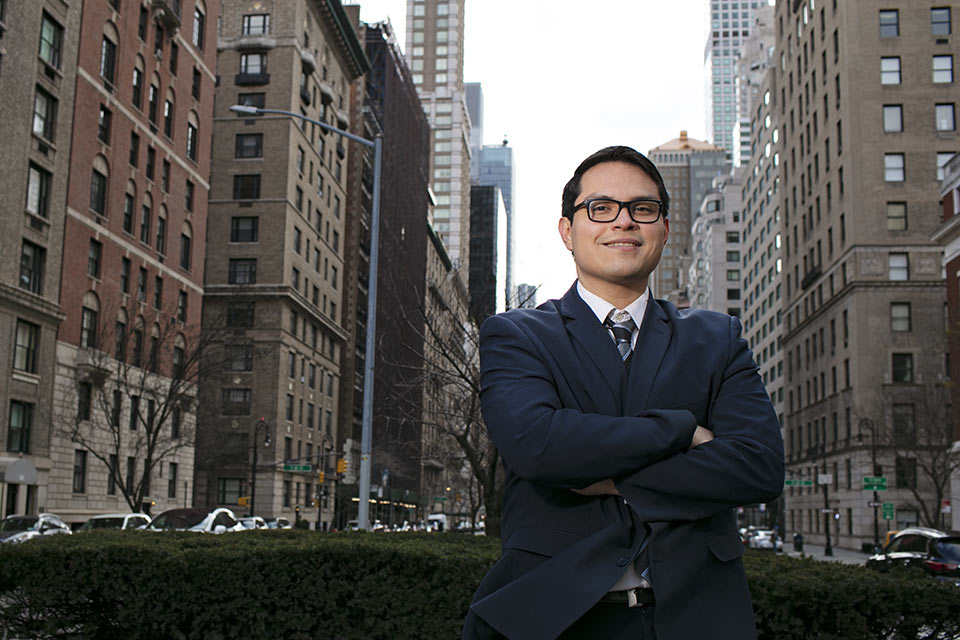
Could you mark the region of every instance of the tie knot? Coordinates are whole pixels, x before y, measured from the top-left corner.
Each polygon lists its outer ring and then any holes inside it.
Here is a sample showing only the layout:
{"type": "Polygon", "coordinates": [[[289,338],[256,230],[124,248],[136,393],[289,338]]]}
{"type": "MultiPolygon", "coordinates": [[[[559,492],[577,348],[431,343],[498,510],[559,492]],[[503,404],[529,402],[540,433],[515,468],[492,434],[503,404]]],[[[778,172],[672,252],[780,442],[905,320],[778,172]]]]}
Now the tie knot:
{"type": "Polygon", "coordinates": [[[621,310],[613,309],[603,324],[610,330],[622,359],[626,359],[631,350],[633,332],[636,328],[636,324],[629,313],[621,310]]]}

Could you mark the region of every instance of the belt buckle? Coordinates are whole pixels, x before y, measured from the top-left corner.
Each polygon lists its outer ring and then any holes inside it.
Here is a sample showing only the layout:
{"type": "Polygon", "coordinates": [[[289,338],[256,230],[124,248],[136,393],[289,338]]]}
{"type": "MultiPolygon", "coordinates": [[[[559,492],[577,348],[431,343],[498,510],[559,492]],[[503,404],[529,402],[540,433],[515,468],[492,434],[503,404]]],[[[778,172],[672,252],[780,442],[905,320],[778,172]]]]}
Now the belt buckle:
{"type": "Polygon", "coordinates": [[[627,599],[629,608],[633,608],[637,607],[644,606],[645,603],[639,603],[637,595],[638,588],[627,589],[627,599]]]}

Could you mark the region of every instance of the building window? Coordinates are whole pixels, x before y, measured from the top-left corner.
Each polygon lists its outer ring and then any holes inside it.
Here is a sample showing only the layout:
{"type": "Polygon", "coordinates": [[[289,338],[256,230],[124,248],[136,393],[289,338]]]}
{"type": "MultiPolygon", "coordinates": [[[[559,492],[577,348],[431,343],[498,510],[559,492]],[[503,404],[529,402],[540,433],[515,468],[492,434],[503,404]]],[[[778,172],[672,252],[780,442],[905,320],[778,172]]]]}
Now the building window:
{"type": "Polygon", "coordinates": [[[20,265],[20,271],[19,284],[20,288],[40,296],[43,292],[43,281],[45,262],[45,249],[28,241],[24,240],[22,245],[20,265]]]}
{"type": "Polygon", "coordinates": [[[203,50],[204,46],[205,19],[205,15],[199,8],[195,8],[194,14],[193,35],[192,33],[193,43],[198,49],[203,50]]]}
{"type": "Polygon", "coordinates": [[[121,290],[124,294],[129,294],[130,279],[131,263],[130,259],[123,257],[121,259],[121,274],[120,278],[121,290]]]}
{"type": "Polygon", "coordinates": [[[26,211],[43,218],[47,218],[49,211],[49,204],[52,175],[43,169],[30,163],[28,173],[28,182],[26,211]]]}
{"type": "Polygon", "coordinates": [[[955,130],[955,107],[954,103],[941,103],[935,105],[936,119],[936,129],[939,131],[951,131],[955,130]]]}
{"type": "Polygon", "coordinates": [[[891,37],[899,37],[899,11],[895,10],[879,10],[880,38],[891,37]]]}
{"type": "Polygon", "coordinates": [[[917,489],[917,460],[913,458],[897,457],[895,461],[896,485],[896,489],[917,489]]]}
{"type": "Polygon", "coordinates": [[[63,37],[63,27],[44,12],[42,18],[39,51],[39,56],[45,63],[54,68],[59,69],[61,64],[61,60],[63,37]]]}
{"type": "Polygon", "coordinates": [[[883,126],[885,132],[903,132],[903,116],[902,105],[883,105],[883,126]]]}
{"type": "Polygon", "coordinates": [[[225,323],[228,328],[249,328],[253,326],[255,317],[255,308],[254,303],[246,302],[238,303],[227,304],[225,323]]]}
{"type": "Polygon", "coordinates": [[[90,209],[102,217],[105,213],[107,190],[107,177],[103,174],[95,169],[93,169],[91,179],[90,202],[90,209]]]}
{"type": "Polygon", "coordinates": [[[7,439],[7,451],[30,454],[30,439],[34,405],[13,400],[10,406],[10,415],[7,439]]]}
{"type": "Polygon", "coordinates": [[[88,276],[98,279],[100,278],[102,247],[102,243],[91,239],[90,241],[88,253],[88,276]]]}
{"type": "Polygon", "coordinates": [[[236,505],[240,497],[246,494],[246,480],[242,478],[218,478],[218,489],[217,498],[218,504],[236,505]]]}
{"type": "Polygon", "coordinates": [[[159,276],[155,276],[154,303],[154,308],[158,309],[162,309],[163,287],[163,281],[162,277],[158,275],[159,276]]]}
{"type": "Polygon", "coordinates": [[[111,135],[112,111],[103,105],[100,105],[98,120],[98,129],[97,136],[100,141],[105,144],[109,144],[111,135]]]}
{"type": "Polygon", "coordinates": [[[116,478],[118,462],[118,456],[115,454],[110,454],[107,472],[107,495],[116,495],[117,489],[116,478]]]}
{"type": "Polygon", "coordinates": [[[949,83],[953,82],[953,55],[939,55],[933,57],[933,83],[949,83]]]}
{"type": "Polygon", "coordinates": [[[165,255],[166,251],[166,218],[164,214],[165,209],[161,204],[161,212],[158,217],[156,235],[156,249],[158,254],[165,255]]]}
{"type": "Polygon", "coordinates": [[[179,291],[178,293],[177,314],[178,321],[187,322],[188,294],[184,291],[179,291]]]}
{"type": "Polygon", "coordinates": [[[262,158],[262,147],[263,133],[249,133],[247,134],[237,134],[235,141],[235,158],[262,158]]]}
{"type": "Polygon", "coordinates": [[[77,450],[75,452],[73,472],[73,481],[72,492],[81,494],[85,492],[86,469],[87,463],[87,451],[77,450]]]}
{"type": "Polygon", "coordinates": [[[222,415],[249,415],[251,402],[251,390],[247,388],[228,388],[222,390],[222,407],[221,411],[222,415]]]}
{"type": "Polygon", "coordinates": [[[176,42],[171,41],[169,68],[171,74],[176,75],[178,66],[179,48],[176,42]]]}
{"type": "Polygon", "coordinates": [[[150,245],[150,232],[152,225],[152,211],[150,206],[146,203],[141,206],[140,242],[150,245]]]}
{"type": "Polygon", "coordinates": [[[142,109],[143,83],[143,71],[138,67],[133,70],[132,95],[132,104],[138,109],[142,109]]]}
{"type": "Polygon", "coordinates": [[[240,73],[244,74],[257,75],[266,73],[266,53],[248,53],[241,55],[240,62],[240,73]]]}
{"type": "Polygon", "coordinates": [[[171,413],[171,439],[180,439],[181,435],[181,428],[183,420],[182,411],[180,407],[174,407],[171,413]]]}
{"type": "Polygon", "coordinates": [[[891,231],[902,231],[907,229],[907,208],[905,202],[887,202],[887,229],[891,231]]]}
{"type": "Polygon", "coordinates": [[[881,60],[881,84],[888,85],[896,85],[901,83],[901,62],[900,57],[883,57],[881,60]]]}
{"type": "Polygon", "coordinates": [[[147,270],[141,266],[138,271],[137,296],[137,300],[142,303],[146,301],[147,270]]]}
{"type": "Polygon", "coordinates": [[[18,319],[16,320],[16,328],[13,369],[31,373],[37,373],[37,356],[40,334],[40,326],[18,319]]]}
{"type": "Polygon", "coordinates": [[[890,253],[888,259],[889,279],[892,281],[906,281],[909,277],[909,262],[907,253],[890,253]]]}
{"type": "Polygon", "coordinates": [[[244,344],[229,344],[225,346],[226,362],[226,370],[231,371],[252,371],[252,362],[253,350],[252,345],[244,344]]]}
{"type": "Polygon", "coordinates": [[[89,421],[91,417],[93,390],[92,384],[88,381],[79,382],[78,389],[78,404],[77,419],[80,421],[89,421]]]}
{"type": "Polygon", "coordinates": [[[931,8],[931,33],[935,36],[943,36],[951,34],[951,7],[941,7],[939,8],[931,8]]]}
{"type": "Polygon", "coordinates": [[[186,179],[185,188],[185,210],[189,212],[193,212],[194,208],[195,184],[191,181],[186,179]]]}
{"type": "Polygon", "coordinates": [[[176,345],[173,350],[172,363],[172,375],[174,380],[182,380],[185,373],[185,352],[183,348],[176,345]]]}
{"type": "Polygon", "coordinates": [[[912,327],[911,318],[911,304],[908,302],[895,302],[890,304],[891,327],[891,331],[896,332],[910,332],[912,327]]]}
{"type": "Polygon", "coordinates": [[[246,243],[258,241],[258,224],[259,218],[255,216],[245,217],[236,217],[231,217],[231,234],[230,241],[246,243]]]}
{"type": "Polygon", "coordinates": [[[953,156],[957,153],[953,151],[947,152],[937,152],[937,180],[942,181],[945,176],[945,166],[953,156]]]}
{"type": "Polygon", "coordinates": [[[269,14],[249,14],[242,17],[242,31],[243,35],[260,35],[269,33],[269,14]]]}
{"type": "Polygon", "coordinates": [[[134,167],[138,167],[139,157],[139,151],[140,137],[137,133],[132,131],[130,137],[129,164],[134,167]]]}
{"type": "Polygon", "coordinates": [[[187,128],[187,141],[186,150],[188,157],[196,162],[198,150],[198,138],[197,140],[198,132],[197,128],[193,123],[188,123],[187,128]]]}
{"type": "Polygon", "coordinates": [[[56,118],[58,105],[58,101],[45,91],[37,86],[35,96],[33,122],[33,133],[49,141],[53,142],[55,138],[56,118]]]}
{"type": "Polygon", "coordinates": [[[124,197],[124,204],[122,225],[124,232],[132,235],[133,231],[134,218],[135,202],[134,195],[128,192],[124,197]]]}
{"type": "Polygon", "coordinates": [[[254,258],[244,258],[242,259],[230,259],[229,263],[228,284],[256,284],[256,278],[257,260],[254,258]]]}
{"type": "Polygon", "coordinates": [[[905,163],[904,154],[900,153],[890,153],[884,155],[885,182],[901,182],[905,180],[905,163]]]}
{"type": "MultiPolygon", "coordinates": [[[[239,93],[237,104],[261,108],[265,107],[265,93],[239,93]]],[[[243,117],[247,118],[252,116],[243,113],[243,117]]],[[[255,114],[259,116],[263,114],[255,114]]]]}
{"type": "Polygon", "coordinates": [[[192,73],[191,96],[196,100],[200,99],[201,84],[202,80],[202,76],[199,70],[194,66],[192,73]]]}
{"type": "Polygon", "coordinates": [[[94,349],[97,345],[97,328],[98,314],[97,310],[86,306],[82,307],[81,320],[80,347],[94,349]]]}
{"type": "Polygon", "coordinates": [[[896,353],[892,355],[892,381],[895,383],[913,383],[913,355],[909,353],[896,353]]]}
{"type": "Polygon", "coordinates": [[[191,255],[192,253],[192,236],[182,232],[180,239],[180,258],[179,262],[182,269],[189,271],[191,267],[192,259],[191,255]]]}
{"type": "Polygon", "coordinates": [[[258,199],[260,196],[260,180],[261,176],[258,174],[248,174],[244,175],[235,175],[233,182],[233,199],[240,200],[258,199]]]}
{"type": "Polygon", "coordinates": [[[146,177],[150,180],[154,180],[155,172],[156,151],[153,146],[148,146],[147,148],[145,172],[146,177]]]}
{"type": "Polygon", "coordinates": [[[169,192],[171,165],[167,159],[163,159],[161,167],[161,188],[165,194],[169,192]]]}
{"type": "Polygon", "coordinates": [[[172,138],[173,132],[173,126],[174,106],[172,100],[166,100],[164,104],[164,135],[169,138],[172,138]]]}
{"type": "Polygon", "coordinates": [[[117,44],[104,35],[102,42],[100,68],[100,76],[110,84],[114,84],[117,58],[117,44]]]}
{"type": "Polygon", "coordinates": [[[178,464],[171,462],[168,465],[168,477],[167,498],[177,498],[178,467],[178,464]]]}

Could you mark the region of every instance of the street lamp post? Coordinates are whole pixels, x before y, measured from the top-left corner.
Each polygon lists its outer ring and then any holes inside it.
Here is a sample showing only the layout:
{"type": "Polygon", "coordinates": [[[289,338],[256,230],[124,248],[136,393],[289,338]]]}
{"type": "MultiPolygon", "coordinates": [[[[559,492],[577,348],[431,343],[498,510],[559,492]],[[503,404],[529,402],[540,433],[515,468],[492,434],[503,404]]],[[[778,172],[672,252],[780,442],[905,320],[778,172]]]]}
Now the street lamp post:
{"type": "Polygon", "coordinates": [[[376,337],[377,281],[379,245],[380,190],[382,155],[382,135],[376,135],[373,141],[340,129],[325,122],[309,118],[301,114],[289,111],[255,107],[247,105],[234,105],[229,109],[239,114],[253,115],[270,113],[297,118],[306,121],[370,148],[374,148],[374,173],[371,218],[371,247],[370,251],[364,384],[364,398],[362,412],[361,458],[358,494],[359,501],[358,516],[359,529],[369,530],[369,495],[371,468],[373,395],[376,337]]]}
{"type": "Polygon", "coordinates": [[[251,469],[251,480],[250,489],[249,508],[251,519],[254,515],[256,475],[257,467],[257,441],[261,427],[264,431],[264,446],[266,447],[270,445],[269,425],[262,416],[254,427],[251,469]]]}
{"type": "MultiPolygon", "coordinates": [[[[872,420],[868,418],[862,418],[858,425],[858,441],[862,442],[862,432],[864,428],[868,429],[871,435],[871,459],[872,463],[871,472],[872,476],[878,476],[877,469],[877,450],[876,431],[875,426],[872,420]]],[[[879,527],[878,512],[879,500],[878,491],[874,488],[873,495],[874,544],[874,551],[878,553],[879,545],[879,527]]]]}
{"type": "MultiPolygon", "coordinates": [[[[830,529],[832,517],[829,506],[829,482],[823,482],[824,508],[823,510],[825,530],[825,541],[824,556],[833,556],[833,549],[831,543],[830,529]]],[[[825,435],[824,433],[824,440],[821,445],[823,454],[823,480],[827,474],[827,461],[825,435]]]]}

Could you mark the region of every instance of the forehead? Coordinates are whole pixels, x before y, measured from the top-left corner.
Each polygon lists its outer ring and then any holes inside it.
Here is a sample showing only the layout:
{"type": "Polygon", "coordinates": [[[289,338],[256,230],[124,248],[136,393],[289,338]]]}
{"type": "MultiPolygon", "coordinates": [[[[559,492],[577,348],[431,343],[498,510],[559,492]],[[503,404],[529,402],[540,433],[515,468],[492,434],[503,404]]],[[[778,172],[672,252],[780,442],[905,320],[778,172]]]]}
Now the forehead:
{"type": "Polygon", "coordinates": [[[581,196],[586,197],[602,195],[623,199],[641,197],[657,198],[659,193],[656,183],[643,169],[636,165],[623,162],[605,162],[592,167],[581,176],[581,196]]]}

